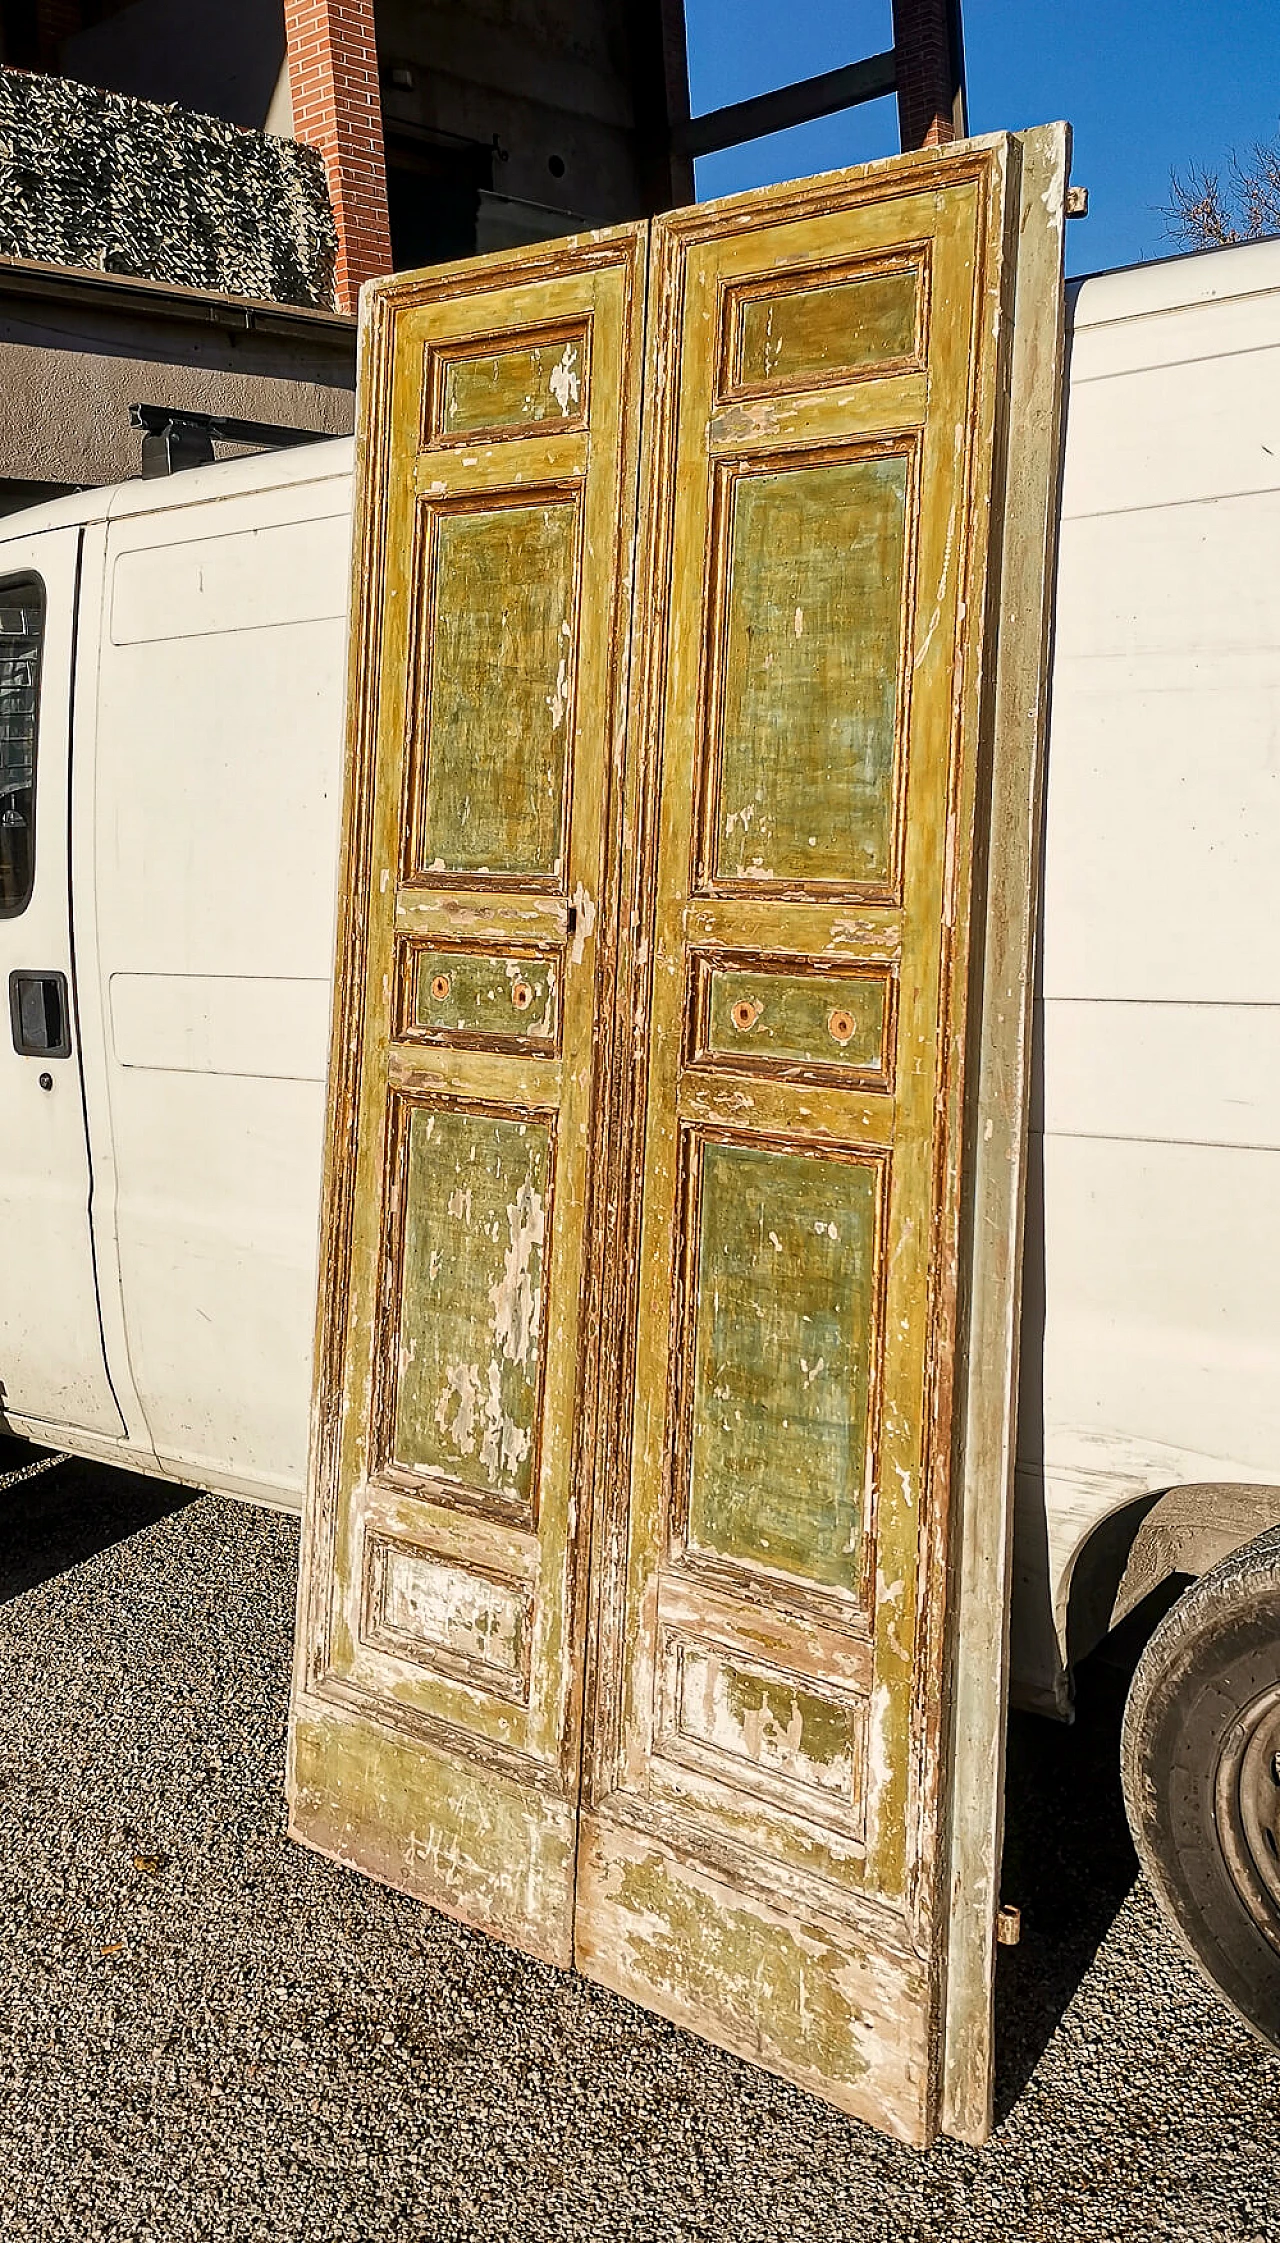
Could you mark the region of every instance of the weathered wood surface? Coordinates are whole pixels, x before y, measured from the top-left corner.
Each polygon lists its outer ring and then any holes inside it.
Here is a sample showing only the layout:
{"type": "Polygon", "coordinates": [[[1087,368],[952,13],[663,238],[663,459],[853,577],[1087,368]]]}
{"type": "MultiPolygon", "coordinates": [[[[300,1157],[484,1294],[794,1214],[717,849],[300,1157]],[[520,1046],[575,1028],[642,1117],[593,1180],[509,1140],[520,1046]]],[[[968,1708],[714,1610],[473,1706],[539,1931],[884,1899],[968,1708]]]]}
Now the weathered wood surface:
{"type": "Polygon", "coordinates": [[[993,583],[999,618],[991,766],[981,825],[986,836],[979,1034],[967,1130],[966,1295],[958,1369],[957,1486],[961,1519],[951,1626],[947,1969],[941,2125],[948,2134],[979,2144],[991,2134],[993,2098],[993,1983],[1003,1826],[1010,1567],[1025,1169],[1031,1079],[1032,935],[1036,919],[1064,378],[1063,260],[1070,131],[1060,124],[1019,137],[1018,256],[1011,258],[1008,305],[1013,327],[1008,415],[1010,468],[1005,480],[999,569],[993,583]]]}
{"type": "Polygon", "coordinates": [[[1019,1051],[982,1054],[980,943],[1012,1002],[1026,992],[1026,887],[982,918],[989,803],[1031,828],[1026,697],[1043,679],[1043,602],[1031,600],[1033,522],[1050,520],[1043,425],[1024,461],[1009,410],[1011,311],[1043,320],[1065,167],[1061,137],[969,143],[674,215],[639,228],[380,285],[367,298],[349,791],[311,1496],[305,1540],[290,1779],[295,1834],[460,1916],[605,1982],[915,2142],[944,2123],[979,2134],[981,2092],[955,2085],[989,2061],[989,1923],[995,1904],[991,1739],[1002,1692],[1003,1486],[966,1458],[970,1427],[998,1465],[1009,1402],[952,1377],[973,1301],[1007,1374],[1017,1265],[973,1254],[967,1195],[1014,1206],[1023,1123],[1019,1051]],[[1003,562],[1021,582],[995,668],[1005,481],[1026,485],[1021,549],[1006,531],[1003,562]],[[946,1716],[955,1692],[987,1740],[975,1786],[946,1716]],[[1003,1202],[973,1133],[999,1107],[1003,1202]]]}
{"type": "Polygon", "coordinates": [[[579,1965],[613,1986],[918,2142],[940,2123],[940,1989],[948,1900],[943,1785],[950,1554],[954,1546],[952,1368],[959,1315],[967,1080],[981,1019],[970,993],[975,820],[990,739],[997,614],[988,599],[1007,456],[1008,280],[1018,252],[1018,144],[999,139],[671,215],[654,224],[633,757],[627,829],[629,1040],[614,1077],[637,1101],[619,1125],[622,1221],[612,1296],[635,1349],[612,1422],[619,1445],[597,1477],[596,1626],[575,1927],[579,1965]],[[854,324],[860,284],[886,319],[870,336],[854,324]],[[829,997],[835,971],[862,977],[844,1005],[829,997]]]}
{"type": "Polygon", "coordinates": [[[599,1326],[598,1188],[611,919],[634,523],[645,229],[623,230],[383,285],[365,300],[352,659],[351,755],[334,1036],[312,1474],[303,1571],[290,1788],[296,1836],[560,1962],[570,1959],[586,1585],[582,1444],[591,1442],[599,1326]]]}

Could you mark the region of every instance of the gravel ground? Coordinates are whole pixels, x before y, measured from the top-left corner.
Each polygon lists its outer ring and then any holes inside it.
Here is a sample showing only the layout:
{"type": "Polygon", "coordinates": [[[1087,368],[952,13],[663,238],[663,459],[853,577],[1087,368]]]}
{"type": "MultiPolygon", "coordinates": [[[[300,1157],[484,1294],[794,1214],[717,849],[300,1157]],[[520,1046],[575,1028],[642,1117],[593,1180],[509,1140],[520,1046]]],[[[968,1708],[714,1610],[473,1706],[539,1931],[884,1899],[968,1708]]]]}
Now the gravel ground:
{"type": "Polygon", "coordinates": [[[1024,1907],[1023,1945],[1002,1956],[1000,2126],[990,2148],[908,2152],[609,1995],[522,1958],[288,1843],[283,1830],[282,1780],[297,1530],[291,1521],[76,1465],[13,1493],[0,1535],[0,1881],[0,2211],[12,2238],[367,2240],[389,2243],[558,2239],[795,2243],[942,2237],[1065,2243],[1144,2237],[1230,2243],[1280,2236],[1280,2065],[1217,2007],[1165,1938],[1128,1846],[1113,1773],[1120,1687],[1114,1671],[1087,1676],[1081,1719],[1072,1731],[1015,1725],[1007,1892],[1024,1907]]]}

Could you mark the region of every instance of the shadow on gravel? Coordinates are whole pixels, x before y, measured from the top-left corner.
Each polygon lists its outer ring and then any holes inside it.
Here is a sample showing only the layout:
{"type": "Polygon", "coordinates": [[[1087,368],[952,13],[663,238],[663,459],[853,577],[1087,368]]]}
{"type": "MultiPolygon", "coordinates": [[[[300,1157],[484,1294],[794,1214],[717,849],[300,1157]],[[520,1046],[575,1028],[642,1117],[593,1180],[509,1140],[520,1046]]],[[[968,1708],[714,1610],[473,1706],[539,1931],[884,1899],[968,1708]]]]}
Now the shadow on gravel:
{"type": "MultiPolygon", "coordinates": [[[[100,1552],[199,1499],[194,1492],[159,1479],[110,1470],[73,1458],[30,1480],[0,1491],[0,1605],[83,1563],[100,1552]]],[[[43,1452],[11,1438],[0,1437],[0,1476],[39,1460],[43,1452]]]]}
{"type": "Polygon", "coordinates": [[[1024,1713],[1010,1717],[1002,1899],[1021,1909],[1022,1931],[1018,1947],[998,1950],[996,1993],[996,2122],[1002,2120],[1017,2101],[1139,1873],[1128,1829],[1120,1777],[1120,1741],[1125,1699],[1136,1661],[1162,1609],[1178,1592],[1180,1581],[1160,1600],[1152,1599],[1076,1670],[1076,1720],[1070,1727],[1024,1713]]]}

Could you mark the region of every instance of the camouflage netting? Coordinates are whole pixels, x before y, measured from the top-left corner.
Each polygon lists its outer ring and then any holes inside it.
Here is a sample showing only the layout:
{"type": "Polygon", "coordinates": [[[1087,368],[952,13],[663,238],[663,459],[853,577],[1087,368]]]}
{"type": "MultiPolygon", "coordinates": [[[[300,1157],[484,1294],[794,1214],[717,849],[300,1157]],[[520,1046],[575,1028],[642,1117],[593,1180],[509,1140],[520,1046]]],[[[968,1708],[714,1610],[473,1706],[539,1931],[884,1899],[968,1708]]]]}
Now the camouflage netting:
{"type": "Polygon", "coordinates": [[[322,162],[313,149],[181,109],[123,96],[67,80],[0,69],[0,255],[99,270],[282,303],[331,308],[337,240],[322,162]]]}

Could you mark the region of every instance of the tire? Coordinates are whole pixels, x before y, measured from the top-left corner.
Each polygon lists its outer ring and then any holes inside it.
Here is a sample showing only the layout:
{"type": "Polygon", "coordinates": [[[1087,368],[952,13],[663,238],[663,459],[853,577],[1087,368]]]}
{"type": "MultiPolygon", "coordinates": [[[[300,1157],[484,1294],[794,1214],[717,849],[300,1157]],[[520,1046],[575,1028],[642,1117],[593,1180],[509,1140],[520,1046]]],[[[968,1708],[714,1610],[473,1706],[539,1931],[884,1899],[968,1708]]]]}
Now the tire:
{"type": "Polygon", "coordinates": [[[1235,1552],[1194,1583],[1161,1621],[1141,1657],[1128,1695],[1122,1737],[1122,1776],[1128,1818],[1137,1851],[1163,1911],[1187,1953],[1239,2017],[1263,2040],[1280,2047],[1280,1527],[1235,1552]]]}

